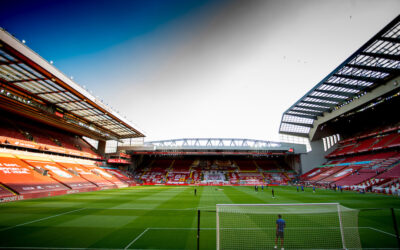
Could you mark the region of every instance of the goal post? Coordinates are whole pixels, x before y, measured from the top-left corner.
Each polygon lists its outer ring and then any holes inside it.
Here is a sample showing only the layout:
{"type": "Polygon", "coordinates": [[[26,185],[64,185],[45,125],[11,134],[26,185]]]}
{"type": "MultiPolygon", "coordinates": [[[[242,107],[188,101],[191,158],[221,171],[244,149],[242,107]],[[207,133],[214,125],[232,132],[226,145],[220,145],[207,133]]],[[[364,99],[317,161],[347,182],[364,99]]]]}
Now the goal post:
{"type": "Polygon", "coordinates": [[[217,204],[216,209],[216,237],[217,249],[274,249],[274,247],[288,249],[361,249],[361,244],[358,229],[358,210],[345,207],[337,203],[304,203],[300,204],[217,204]],[[278,222],[279,230],[277,224],[278,214],[284,221],[282,227],[282,221],[278,222]]]}

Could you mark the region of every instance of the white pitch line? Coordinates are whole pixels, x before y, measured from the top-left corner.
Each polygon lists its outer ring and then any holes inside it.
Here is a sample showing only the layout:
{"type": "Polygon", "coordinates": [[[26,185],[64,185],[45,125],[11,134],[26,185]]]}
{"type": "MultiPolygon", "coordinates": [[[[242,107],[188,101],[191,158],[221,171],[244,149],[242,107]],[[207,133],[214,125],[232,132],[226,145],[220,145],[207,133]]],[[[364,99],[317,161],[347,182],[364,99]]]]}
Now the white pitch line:
{"type": "Polygon", "coordinates": [[[16,226],[7,227],[9,228],[0,229],[0,233],[2,231],[4,231],[21,226],[37,222],[45,220],[56,217],[67,214],[82,210],[87,208],[81,208],[79,209],[78,209],[62,213],[54,215],[39,219],[23,223],[15,225],[16,226]]]}
{"type": "Polygon", "coordinates": [[[139,235],[127,245],[124,249],[128,249],[132,244],[145,234],[150,228],[147,228],[139,235]]]}
{"type": "Polygon", "coordinates": [[[85,250],[89,249],[106,250],[118,250],[115,248],[82,248],[58,247],[0,247],[0,249],[44,249],[48,250],[46,249],[66,250],[85,250]]]}
{"type": "Polygon", "coordinates": [[[373,230],[374,230],[378,232],[379,232],[389,235],[393,237],[397,237],[395,234],[389,233],[385,231],[381,230],[371,227],[365,227],[373,230]]]}
{"type": "MultiPolygon", "coordinates": [[[[73,248],[67,247],[69,248],[57,247],[0,247],[0,249],[36,249],[40,250],[41,249],[52,250],[50,249],[57,250],[100,250],[123,250],[125,249],[113,248],[73,248]]],[[[362,248],[368,250],[368,249],[373,250],[380,250],[384,249],[391,250],[395,250],[399,248],[362,248]]],[[[135,249],[137,248],[131,250],[169,250],[167,249],[162,249],[158,248],[154,249],[147,249],[149,248],[143,249],[135,249]]],[[[297,249],[300,250],[310,250],[308,249],[297,249]]]]}
{"type": "MultiPolygon", "coordinates": [[[[277,228],[275,227],[271,227],[267,228],[220,228],[220,230],[274,230],[277,228]]],[[[290,228],[285,228],[285,230],[289,230],[310,229],[314,229],[318,230],[325,229],[340,229],[340,227],[326,227],[322,228],[318,227],[319,228],[313,227],[292,227],[290,228]]],[[[157,230],[196,230],[199,228],[183,228],[175,227],[177,228],[158,227],[152,227],[148,229],[157,230]]],[[[200,230],[216,230],[216,228],[200,228],[200,230]]],[[[363,228],[361,227],[344,227],[347,228],[363,228]]]]}
{"type": "MultiPolygon", "coordinates": [[[[115,248],[93,248],[87,247],[89,248],[83,248],[59,247],[0,247],[0,249],[34,249],[43,250],[41,249],[49,250],[53,249],[54,250],[92,250],[123,250],[125,249],[115,248]]],[[[143,249],[136,249],[136,248],[132,250],[164,250],[164,249],[147,249],[149,248],[143,249]]],[[[166,248],[165,250],[168,250],[166,248]]]]}

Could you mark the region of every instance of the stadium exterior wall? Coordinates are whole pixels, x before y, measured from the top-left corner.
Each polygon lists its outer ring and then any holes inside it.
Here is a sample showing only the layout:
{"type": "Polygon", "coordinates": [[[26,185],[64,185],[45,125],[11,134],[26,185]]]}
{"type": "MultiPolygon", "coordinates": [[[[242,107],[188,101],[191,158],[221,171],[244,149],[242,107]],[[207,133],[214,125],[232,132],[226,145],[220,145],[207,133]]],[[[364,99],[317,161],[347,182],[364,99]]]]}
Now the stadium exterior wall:
{"type": "Polygon", "coordinates": [[[323,139],[311,142],[310,143],[312,150],[306,154],[304,154],[300,155],[301,159],[301,166],[302,166],[301,170],[301,174],[305,173],[310,170],[317,167],[321,166],[326,160],[324,156],[325,156],[326,152],[324,150],[323,139]]]}

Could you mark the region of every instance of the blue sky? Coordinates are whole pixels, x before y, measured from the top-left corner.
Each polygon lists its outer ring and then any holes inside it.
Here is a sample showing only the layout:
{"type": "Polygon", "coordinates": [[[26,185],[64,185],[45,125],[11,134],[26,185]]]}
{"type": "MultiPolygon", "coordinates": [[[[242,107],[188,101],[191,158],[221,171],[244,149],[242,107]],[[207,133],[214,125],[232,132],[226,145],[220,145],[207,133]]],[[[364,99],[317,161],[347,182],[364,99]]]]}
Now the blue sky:
{"type": "Polygon", "coordinates": [[[124,42],[150,33],[175,19],[194,11],[207,3],[206,1],[162,0],[137,1],[133,0],[86,0],[82,1],[78,0],[60,1],[49,0],[21,1],[2,1],[0,24],[17,37],[23,37],[30,42],[30,47],[39,52],[44,57],[50,57],[57,61],[73,57],[97,53],[124,42]]]}
{"type": "Polygon", "coordinates": [[[0,25],[17,38],[26,40],[27,45],[47,60],[53,60],[55,66],[118,111],[143,129],[149,140],[189,137],[229,137],[277,140],[281,114],[351,54],[399,14],[400,0],[341,0],[335,1],[303,0],[191,1],[187,0],[133,1],[124,0],[108,1],[46,1],[42,0],[28,1],[2,1],[0,12],[0,25]]]}

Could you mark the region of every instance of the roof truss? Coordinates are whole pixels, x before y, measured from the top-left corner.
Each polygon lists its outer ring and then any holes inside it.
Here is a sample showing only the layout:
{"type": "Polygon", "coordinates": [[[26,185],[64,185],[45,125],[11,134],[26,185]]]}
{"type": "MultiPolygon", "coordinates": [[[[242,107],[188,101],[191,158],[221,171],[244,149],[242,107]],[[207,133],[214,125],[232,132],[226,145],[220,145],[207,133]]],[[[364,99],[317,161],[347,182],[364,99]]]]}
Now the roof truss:
{"type": "Polygon", "coordinates": [[[400,75],[400,14],[366,43],[335,69],[287,110],[283,114],[281,122],[280,133],[289,134],[308,137],[307,130],[303,128],[309,126],[297,121],[290,121],[284,120],[287,115],[293,117],[290,119],[316,119],[316,117],[323,115],[323,112],[329,112],[350,100],[357,97],[362,93],[367,92],[400,75]]]}

